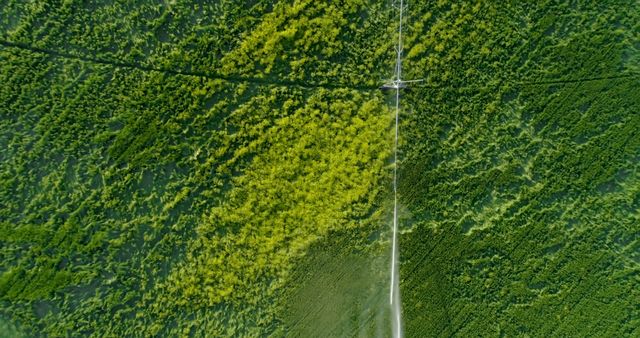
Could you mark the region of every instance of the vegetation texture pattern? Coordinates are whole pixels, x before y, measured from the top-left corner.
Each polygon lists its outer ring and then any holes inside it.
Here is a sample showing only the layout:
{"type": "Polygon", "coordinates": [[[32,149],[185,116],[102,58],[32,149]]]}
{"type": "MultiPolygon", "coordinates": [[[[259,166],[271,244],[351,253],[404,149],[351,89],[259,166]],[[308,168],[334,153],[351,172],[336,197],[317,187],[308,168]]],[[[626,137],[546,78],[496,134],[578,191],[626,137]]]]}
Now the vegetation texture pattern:
{"type": "Polygon", "coordinates": [[[401,238],[401,275],[407,336],[544,336],[637,336],[640,332],[639,312],[640,252],[640,77],[638,73],[640,8],[637,2],[598,1],[588,2],[545,1],[516,3],[493,2],[439,2],[414,3],[413,27],[405,69],[414,78],[426,78],[426,85],[405,95],[404,100],[412,112],[405,117],[401,194],[412,224],[401,238]]]}
{"type": "Polygon", "coordinates": [[[0,315],[30,335],[163,336],[195,335],[222,336],[282,335],[292,316],[282,311],[293,308],[283,293],[299,285],[291,273],[311,245],[335,232],[360,238],[362,251],[373,231],[388,172],[390,118],[384,98],[375,89],[374,67],[385,58],[386,46],[371,47],[376,32],[384,31],[385,11],[380,5],[357,0],[338,3],[256,1],[243,5],[230,1],[192,3],[188,1],[157,2],[3,1],[1,7],[0,90],[0,184],[0,258],[0,315]]]}
{"type": "MultiPolygon", "coordinates": [[[[391,117],[387,97],[375,88],[393,72],[393,9],[385,2],[361,0],[333,1],[33,1],[0,0],[0,335],[17,336],[385,336],[390,331],[386,305],[390,177],[391,117]]],[[[400,244],[403,311],[407,336],[640,336],[640,77],[640,8],[637,1],[437,1],[412,2],[405,45],[404,76],[426,80],[402,95],[400,186],[403,231],[400,244]]]]}

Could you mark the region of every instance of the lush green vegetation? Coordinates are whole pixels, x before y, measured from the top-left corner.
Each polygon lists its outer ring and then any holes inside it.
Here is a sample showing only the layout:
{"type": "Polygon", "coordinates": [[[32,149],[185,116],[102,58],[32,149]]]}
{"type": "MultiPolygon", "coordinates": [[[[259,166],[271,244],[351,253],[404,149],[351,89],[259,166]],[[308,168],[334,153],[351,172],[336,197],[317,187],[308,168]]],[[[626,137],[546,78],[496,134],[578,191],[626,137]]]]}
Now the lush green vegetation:
{"type": "Polygon", "coordinates": [[[640,118],[639,33],[640,6],[627,2],[546,2],[520,4],[496,2],[452,4],[446,3],[414,4],[416,29],[411,32],[406,70],[415,78],[424,78],[439,89],[417,88],[404,97],[411,110],[404,129],[405,157],[401,172],[403,201],[414,223],[401,240],[403,302],[408,336],[638,336],[639,332],[640,266],[640,118]]]}
{"type": "Polygon", "coordinates": [[[308,247],[337,231],[361,238],[363,252],[370,234],[382,224],[375,223],[387,179],[391,117],[384,98],[370,87],[378,82],[370,75],[386,53],[385,45],[371,49],[371,41],[389,12],[360,0],[331,5],[309,1],[291,4],[259,1],[243,7],[232,1],[196,4],[185,1],[162,4],[121,2],[107,4],[76,1],[25,3],[4,0],[2,7],[0,144],[1,148],[0,235],[2,259],[0,281],[1,316],[28,334],[66,335],[87,334],[102,336],[204,334],[211,336],[255,335],[282,332],[286,318],[283,292],[298,284],[291,275],[294,267],[305,255],[308,247]]]}
{"type": "MultiPolygon", "coordinates": [[[[393,9],[387,4],[367,0],[274,2],[200,1],[0,1],[0,335],[192,336],[384,336],[388,331],[387,295],[389,192],[392,115],[385,95],[375,89],[393,68],[393,9]]],[[[407,336],[586,336],[639,336],[640,229],[640,6],[622,1],[507,3],[495,1],[412,3],[406,40],[406,77],[427,80],[403,95],[400,186],[404,232],[401,241],[401,286],[407,336]]]]}

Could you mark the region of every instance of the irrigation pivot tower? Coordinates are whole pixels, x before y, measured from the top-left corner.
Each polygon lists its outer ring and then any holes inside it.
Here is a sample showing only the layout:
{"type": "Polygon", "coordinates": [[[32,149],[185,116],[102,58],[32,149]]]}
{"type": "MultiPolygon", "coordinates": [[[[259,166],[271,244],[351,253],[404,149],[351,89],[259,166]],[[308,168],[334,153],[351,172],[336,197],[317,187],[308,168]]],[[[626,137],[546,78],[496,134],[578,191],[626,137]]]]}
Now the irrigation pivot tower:
{"type": "Polygon", "coordinates": [[[390,298],[390,304],[392,309],[393,323],[394,329],[393,336],[398,338],[402,336],[399,282],[399,271],[397,262],[398,250],[398,212],[397,189],[398,145],[400,100],[400,90],[407,87],[407,83],[423,81],[421,80],[402,80],[402,59],[403,45],[402,41],[403,13],[406,10],[404,0],[399,0],[399,6],[394,5],[398,10],[399,14],[398,31],[396,51],[396,61],[394,75],[392,82],[383,85],[381,89],[395,89],[395,126],[394,149],[394,161],[393,184],[394,203],[393,218],[392,243],[390,298]]]}

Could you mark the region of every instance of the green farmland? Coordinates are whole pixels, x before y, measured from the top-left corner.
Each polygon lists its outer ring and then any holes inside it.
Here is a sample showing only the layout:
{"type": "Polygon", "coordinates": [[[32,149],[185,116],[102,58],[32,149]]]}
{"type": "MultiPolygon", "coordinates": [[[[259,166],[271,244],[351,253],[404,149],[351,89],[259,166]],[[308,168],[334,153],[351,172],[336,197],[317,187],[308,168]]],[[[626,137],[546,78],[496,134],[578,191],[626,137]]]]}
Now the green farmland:
{"type": "Polygon", "coordinates": [[[392,317],[388,306],[393,167],[398,166],[400,225],[400,284],[404,333],[408,337],[640,337],[640,3],[636,1],[409,1],[405,24],[403,72],[406,79],[425,79],[401,92],[399,161],[394,164],[392,94],[377,89],[393,75],[398,17],[390,1],[228,1],[32,1],[0,0],[0,337],[133,336],[194,337],[390,337],[392,317]]]}

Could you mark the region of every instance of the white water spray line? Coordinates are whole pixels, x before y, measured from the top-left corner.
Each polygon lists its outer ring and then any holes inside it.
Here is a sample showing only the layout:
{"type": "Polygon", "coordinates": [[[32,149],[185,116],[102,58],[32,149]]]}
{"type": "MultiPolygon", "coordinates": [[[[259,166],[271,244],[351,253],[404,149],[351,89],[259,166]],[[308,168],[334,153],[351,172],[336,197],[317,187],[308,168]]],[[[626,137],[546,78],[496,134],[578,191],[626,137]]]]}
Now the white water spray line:
{"type": "Polygon", "coordinates": [[[399,278],[398,257],[399,253],[398,248],[398,207],[397,190],[398,174],[397,170],[398,164],[398,149],[399,127],[400,97],[400,90],[405,87],[407,83],[423,81],[421,80],[402,80],[402,53],[403,49],[402,40],[404,1],[400,0],[399,13],[398,35],[395,72],[393,82],[384,86],[386,88],[395,88],[395,126],[394,149],[393,189],[394,199],[392,242],[391,273],[390,288],[390,302],[393,318],[393,336],[396,338],[402,338],[401,306],[400,301],[399,278]]]}
{"type": "Polygon", "coordinates": [[[394,323],[394,337],[398,338],[402,337],[401,312],[399,292],[399,279],[396,274],[399,273],[397,263],[397,258],[396,256],[398,251],[397,242],[398,224],[397,191],[397,172],[398,150],[399,114],[399,100],[400,90],[399,86],[396,90],[395,130],[394,145],[394,167],[393,180],[394,200],[393,221],[391,270],[390,297],[390,304],[392,307],[392,312],[394,323]],[[396,302],[394,305],[394,298],[396,298],[396,302]]]}
{"type": "Polygon", "coordinates": [[[402,32],[403,0],[400,0],[398,36],[398,43],[397,47],[395,77],[394,82],[396,93],[394,151],[394,163],[393,184],[394,200],[393,221],[391,271],[390,296],[390,304],[392,308],[393,324],[393,336],[397,338],[402,337],[401,310],[399,292],[399,279],[396,275],[399,271],[397,264],[397,255],[398,251],[397,244],[398,241],[397,236],[398,231],[397,184],[398,148],[399,118],[401,78],[402,42],[402,32]],[[394,296],[396,299],[396,304],[394,304],[394,296]]]}
{"type": "Polygon", "coordinates": [[[395,72],[394,86],[396,90],[395,125],[394,150],[394,162],[393,185],[394,198],[392,250],[391,286],[390,295],[390,304],[393,305],[394,292],[396,287],[395,278],[396,269],[397,233],[398,228],[397,223],[397,173],[398,151],[399,113],[400,92],[401,82],[401,66],[402,44],[402,26],[403,0],[401,0],[400,5],[399,24],[398,37],[397,54],[395,72]]]}

